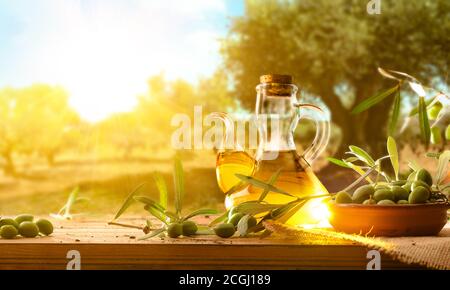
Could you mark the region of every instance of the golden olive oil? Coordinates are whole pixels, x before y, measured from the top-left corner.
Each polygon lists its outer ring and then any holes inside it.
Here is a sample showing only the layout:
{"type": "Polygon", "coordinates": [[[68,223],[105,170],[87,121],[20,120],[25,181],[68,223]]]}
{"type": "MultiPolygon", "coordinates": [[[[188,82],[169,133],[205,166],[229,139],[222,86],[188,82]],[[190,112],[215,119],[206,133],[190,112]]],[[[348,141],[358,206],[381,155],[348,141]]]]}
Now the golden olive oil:
{"type": "MultiPolygon", "coordinates": [[[[217,173],[219,184],[223,190],[227,191],[240,181],[233,175],[236,173],[247,175],[251,175],[255,178],[267,182],[275,172],[281,169],[280,175],[274,185],[278,188],[283,190],[295,196],[302,197],[313,195],[323,195],[329,193],[321,183],[305,160],[294,151],[280,151],[275,159],[271,160],[261,160],[255,169],[255,161],[248,154],[241,152],[232,152],[219,156],[218,160],[217,173]]],[[[243,202],[257,200],[263,191],[262,189],[251,185],[247,185],[226,197],[226,206],[228,209],[243,202]]],[[[312,200],[290,218],[287,222],[289,224],[309,224],[316,223],[318,213],[313,211],[322,210],[318,200],[312,200]]],[[[296,199],[279,193],[269,192],[264,200],[271,204],[284,204],[296,199]]]]}

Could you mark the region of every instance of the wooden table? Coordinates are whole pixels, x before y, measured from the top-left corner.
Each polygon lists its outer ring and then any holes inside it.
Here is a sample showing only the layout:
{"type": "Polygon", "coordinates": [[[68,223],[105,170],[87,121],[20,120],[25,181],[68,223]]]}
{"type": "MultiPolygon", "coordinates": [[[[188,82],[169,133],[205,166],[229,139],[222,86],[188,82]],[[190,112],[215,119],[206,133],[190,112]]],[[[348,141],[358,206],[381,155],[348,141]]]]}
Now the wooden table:
{"type": "MultiPolygon", "coordinates": [[[[303,244],[296,240],[270,237],[265,239],[253,238],[240,238],[222,239],[211,236],[200,236],[193,238],[165,239],[155,238],[145,241],[138,241],[137,238],[143,235],[140,230],[107,225],[106,222],[80,221],[65,221],[56,223],[55,231],[52,236],[30,239],[20,238],[12,240],[6,240],[0,239],[0,269],[66,269],[68,261],[67,254],[71,250],[79,251],[81,258],[81,269],[236,269],[365,269],[368,261],[366,257],[368,249],[362,246],[347,242],[331,245],[321,245],[303,244]]],[[[412,267],[393,260],[389,256],[382,255],[381,268],[386,269],[410,268],[412,267]]]]}

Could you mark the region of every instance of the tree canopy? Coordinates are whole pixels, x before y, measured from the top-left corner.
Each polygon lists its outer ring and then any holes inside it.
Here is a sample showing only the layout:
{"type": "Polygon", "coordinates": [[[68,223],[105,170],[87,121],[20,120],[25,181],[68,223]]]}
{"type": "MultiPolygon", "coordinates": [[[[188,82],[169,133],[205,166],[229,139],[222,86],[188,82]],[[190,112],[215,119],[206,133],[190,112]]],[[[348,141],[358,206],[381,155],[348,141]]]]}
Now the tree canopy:
{"type": "Polygon", "coordinates": [[[235,93],[248,108],[252,108],[255,100],[254,88],[260,75],[270,73],[291,74],[302,89],[321,97],[332,113],[332,121],[339,126],[342,134],[340,153],[350,144],[363,145],[374,151],[380,151],[384,146],[389,109],[392,103],[386,102],[358,115],[351,115],[350,112],[357,103],[389,85],[377,72],[377,66],[406,72],[419,77],[424,83],[437,80],[444,83],[448,74],[450,45],[450,2],[445,0],[430,1],[426,0],[382,0],[381,14],[369,15],[366,10],[367,1],[349,0],[279,0],[257,1],[247,0],[246,5],[245,16],[233,18],[229,34],[225,40],[222,49],[226,67],[233,77],[235,84],[235,93]]]}

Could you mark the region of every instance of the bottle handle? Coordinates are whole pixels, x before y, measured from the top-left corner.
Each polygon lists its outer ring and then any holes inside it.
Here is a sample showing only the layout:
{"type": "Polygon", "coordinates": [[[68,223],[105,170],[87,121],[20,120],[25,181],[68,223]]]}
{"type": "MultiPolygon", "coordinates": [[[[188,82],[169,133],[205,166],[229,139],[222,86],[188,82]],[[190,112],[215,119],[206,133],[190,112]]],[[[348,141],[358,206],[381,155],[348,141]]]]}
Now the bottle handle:
{"type": "Polygon", "coordinates": [[[316,126],[316,134],[314,139],[312,143],[304,152],[303,156],[306,161],[310,164],[323,152],[327,145],[329,141],[330,137],[330,122],[329,117],[320,107],[310,104],[296,104],[297,110],[297,114],[299,119],[308,119],[314,121],[316,126]]]}
{"type": "Polygon", "coordinates": [[[224,137],[220,143],[219,148],[216,148],[220,151],[223,151],[229,149],[234,149],[234,122],[230,116],[225,113],[221,112],[214,112],[209,115],[213,119],[217,119],[223,122],[223,123],[225,127],[225,132],[224,137]]]}

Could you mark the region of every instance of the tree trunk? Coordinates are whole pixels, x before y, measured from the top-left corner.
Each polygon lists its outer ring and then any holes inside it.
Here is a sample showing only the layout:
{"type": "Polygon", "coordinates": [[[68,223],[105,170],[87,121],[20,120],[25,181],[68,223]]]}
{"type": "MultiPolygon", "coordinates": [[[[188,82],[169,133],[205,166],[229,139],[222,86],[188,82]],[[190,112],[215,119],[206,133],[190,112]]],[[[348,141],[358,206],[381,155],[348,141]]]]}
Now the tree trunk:
{"type": "Polygon", "coordinates": [[[11,150],[6,150],[2,152],[2,157],[4,158],[5,162],[5,164],[3,168],[4,174],[8,176],[13,176],[16,174],[16,170],[15,165],[13,161],[12,154],[11,150]]]}

